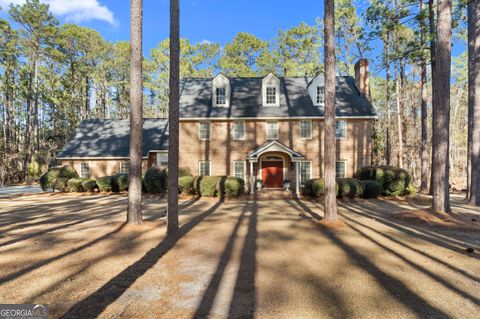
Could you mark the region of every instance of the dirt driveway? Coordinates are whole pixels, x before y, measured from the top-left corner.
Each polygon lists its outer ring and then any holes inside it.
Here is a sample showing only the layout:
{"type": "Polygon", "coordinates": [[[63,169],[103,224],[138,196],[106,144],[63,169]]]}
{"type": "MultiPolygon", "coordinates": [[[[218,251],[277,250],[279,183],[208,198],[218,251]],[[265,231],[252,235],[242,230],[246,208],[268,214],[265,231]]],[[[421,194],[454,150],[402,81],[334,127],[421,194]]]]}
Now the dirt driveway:
{"type": "MultiPolygon", "coordinates": [[[[182,201],[181,236],[176,240],[164,239],[164,201],[145,199],[144,217],[148,222],[141,226],[124,226],[126,196],[87,196],[52,194],[20,197],[14,200],[0,200],[0,303],[47,303],[53,317],[78,318],[295,318],[477,318],[480,310],[480,236],[478,232],[462,232],[410,224],[392,217],[393,213],[423,207],[404,202],[383,200],[342,202],[339,213],[346,226],[338,229],[326,229],[314,221],[323,214],[320,205],[312,202],[293,200],[246,201],[240,202],[182,201]],[[464,251],[468,246],[475,249],[474,254],[464,251]]],[[[461,206],[457,203],[454,208],[479,216],[480,211],[461,206]]]]}

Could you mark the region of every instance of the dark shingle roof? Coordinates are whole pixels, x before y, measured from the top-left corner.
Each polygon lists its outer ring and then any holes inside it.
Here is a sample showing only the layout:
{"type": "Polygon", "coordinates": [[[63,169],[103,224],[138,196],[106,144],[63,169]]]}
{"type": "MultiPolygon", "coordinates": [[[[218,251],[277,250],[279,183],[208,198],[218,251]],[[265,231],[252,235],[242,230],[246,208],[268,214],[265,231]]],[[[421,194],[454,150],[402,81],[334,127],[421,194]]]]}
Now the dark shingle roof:
{"type": "MultiPolygon", "coordinates": [[[[183,79],[181,83],[180,112],[180,118],[209,118],[252,117],[321,117],[325,114],[323,107],[314,106],[308,93],[308,85],[314,79],[310,77],[290,77],[280,78],[280,107],[262,107],[261,87],[263,77],[240,78],[230,78],[231,93],[230,107],[212,107],[212,79],[188,78],[183,79]]],[[[359,94],[352,77],[346,76],[337,76],[336,81],[337,90],[336,97],[337,116],[376,116],[373,107],[365,97],[359,94]]],[[[323,83],[323,77],[319,82],[323,83]]]]}
{"type": "MultiPolygon", "coordinates": [[[[130,120],[109,120],[95,119],[93,120],[83,120],[73,136],[66,144],[62,150],[57,156],[57,158],[97,157],[129,157],[130,120]]],[[[151,150],[168,150],[168,121],[165,119],[144,119],[142,142],[142,156],[146,157],[151,150]]]]}

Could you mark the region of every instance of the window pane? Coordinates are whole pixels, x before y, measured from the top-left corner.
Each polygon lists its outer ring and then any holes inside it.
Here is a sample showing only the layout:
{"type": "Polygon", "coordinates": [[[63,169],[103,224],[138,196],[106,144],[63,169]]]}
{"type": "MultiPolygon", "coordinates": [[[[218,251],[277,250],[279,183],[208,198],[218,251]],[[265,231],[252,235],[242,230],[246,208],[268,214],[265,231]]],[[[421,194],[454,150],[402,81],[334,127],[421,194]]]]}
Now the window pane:
{"type": "Polygon", "coordinates": [[[311,179],[311,162],[299,162],[300,167],[299,168],[299,173],[300,185],[303,186],[306,181],[310,179],[311,179]]]}
{"type": "Polygon", "coordinates": [[[156,165],[159,167],[166,166],[168,166],[168,154],[162,153],[157,153],[157,161],[156,165]]]}
{"type": "Polygon", "coordinates": [[[88,178],[90,177],[89,164],[87,163],[81,163],[81,173],[80,171],[81,178],[88,178]]]}
{"type": "Polygon", "coordinates": [[[120,173],[123,174],[129,174],[129,170],[130,166],[129,167],[129,162],[121,162],[120,165],[120,173]]]}
{"type": "Polygon", "coordinates": [[[346,136],[346,121],[337,121],[336,124],[336,137],[339,138],[345,138],[346,136]]]}
{"type": "Polygon", "coordinates": [[[199,123],[199,138],[203,140],[207,140],[210,139],[210,123],[206,122],[203,122],[199,123]]]}
{"type": "Polygon", "coordinates": [[[337,161],[336,164],[336,177],[339,178],[345,178],[346,176],[346,162],[344,161],[337,161]]]}
{"type": "Polygon", "coordinates": [[[275,104],[276,102],[276,87],[267,87],[266,90],[266,103],[269,104],[275,104]]]}
{"type": "Polygon", "coordinates": [[[267,122],[267,139],[277,139],[278,131],[277,126],[277,122],[267,122]]]}
{"type": "Polygon", "coordinates": [[[234,139],[244,139],[245,131],[244,122],[240,121],[236,121],[238,122],[234,122],[234,139]]]}
{"type": "Polygon", "coordinates": [[[208,161],[201,161],[199,167],[199,175],[202,176],[210,176],[210,162],[208,161]]]}
{"type": "Polygon", "coordinates": [[[222,105],[226,104],[226,92],[225,88],[216,88],[216,104],[218,105],[222,105]]]}
{"type": "Polygon", "coordinates": [[[301,121],[300,124],[300,132],[301,138],[311,138],[312,127],[311,123],[312,125],[311,121],[301,121]]]}
{"type": "Polygon", "coordinates": [[[234,164],[234,176],[238,178],[244,179],[245,177],[245,166],[243,161],[235,161],[234,164]]]}
{"type": "Polygon", "coordinates": [[[324,104],[324,94],[325,92],[324,87],[318,86],[317,87],[317,104],[324,104]]]}

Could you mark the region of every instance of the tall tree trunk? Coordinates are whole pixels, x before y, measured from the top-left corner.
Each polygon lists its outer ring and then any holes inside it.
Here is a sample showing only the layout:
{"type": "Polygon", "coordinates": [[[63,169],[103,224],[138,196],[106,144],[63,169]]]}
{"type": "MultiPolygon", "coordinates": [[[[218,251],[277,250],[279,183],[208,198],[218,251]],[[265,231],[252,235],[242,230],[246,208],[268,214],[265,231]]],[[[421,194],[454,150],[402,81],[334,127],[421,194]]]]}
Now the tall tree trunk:
{"type": "Polygon", "coordinates": [[[131,224],[142,224],[142,209],[141,205],[142,199],[142,141],[143,115],[142,72],[142,61],[143,57],[142,50],[142,19],[143,9],[142,0],[131,0],[131,22],[130,70],[130,94],[131,98],[130,119],[130,163],[129,178],[128,203],[127,222],[131,224]]]}
{"type": "Polygon", "coordinates": [[[475,0],[475,9],[474,15],[475,26],[474,57],[474,97],[474,104],[472,108],[472,114],[471,116],[472,120],[471,131],[472,139],[471,143],[472,147],[471,154],[471,179],[469,204],[480,206],[480,97],[480,72],[480,0],[475,0]]]}
{"type": "MultiPolygon", "coordinates": [[[[428,143],[429,145],[428,136],[428,121],[427,98],[427,91],[426,87],[427,75],[427,64],[425,58],[425,54],[424,50],[425,46],[425,30],[424,21],[423,19],[420,27],[421,35],[421,71],[420,78],[421,100],[421,156],[420,154],[421,162],[421,180],[420,193],[428,193],[428,166],[429,160],[428,143]]],[[[423,1],[425,0],[420,0],[420,11],[423,12],[423,1]]]]}
{"type": "Polygon", "coordinates": [[[168,207],[167,230],[167,234],[171,236],[176,236],[179,230],[178,211],[178,177],[179,155],[179,119],[180,67],[179,63],[180,51],[180,41],[179,37],[180,31],[180,13],[179,0],[170,0],[170,60],[169,89],[169,135],[168,188],[168,207]]]}
{"type": "Polygon", "coordinates": [[[34,147],[33,151],[36,153],[39,149],[39,142],[40,138],[39,129],[39,100],[38,83],[39,63],[39,59],[38,56],[35,60],[34,69],[34,114],[33,121],[34,139],[35,137],[34,143],[34,147]]]}
{"type": "Polygon", "coordinates": [[[466,201],[470,201],[471,175],[472,165],[471,167],[472,152],[473,111],[475,98],[475,39],[476,7],[478,0],[470,0],[468,3],[468,15],[467,13],[468,21],[468,121],[467,126],[468,130],[467,135],[467,183],[466,201]]]}
{"type": "Polygon", "coordinates": [[[389,61],[390,47],[390,34],[391,33],[387,32],[387,38],[385,44],[385,57],[386,79],[386,113],[387,117],[386,130],[386,164],[391,165],[392,146],[391,135],[391,119],[390,100],[391,96],[390,91],[390,65],[389,61]]]}
{"type": "Polygon", "coordinates": [[[85,106],[84,104],[85,110],[85,117],[87,120],[89,116],[90,102],[90,80],[88,76],[86,76],[85,79],[85,106]]]}
{"type": "Polygon", "coordinates": [[[449,212],[449,195],[448,191],[449,183],[449,169],[448,165],[449,147],[450,98],[451,53],[452,15],[452,4],[451,0],[439,0],[438,4],[437,36],[437,40],[435,62],[435,78],[433,91],[434,97],[434,108],[433,125],[434,129],[433,142],[433,161],[432,165],[435,169],[435,173],[433,177],[433,209],[437,212],[449,212]]]}
{"type": "MultiPolygon", "coordinates": [[[[428,4],[429,16],[429,29],[430,51],[431,78],[432,96],[432,118],[436,117],[435,116],[435,107],[433,107],[435,104],[434,83],[433,79],[437,79],[435,74],[436,70],[435,66],[436,62],[436,5],[435,0],[429,0],[428,4]]],[[[432,160],[432,164],[430,168],[430,194],[433,194],[433,182],[435,171],[432,160]]],[[[435,127],[432,124],[432,139],[433,139],[435,127]]],[[[432,157],[433,155],[433,140],[432,142],[432,157]]]]}
{"type": "Polygon", "coordinates": [[[324,201],[325,217],[325,222],[334,222],[337,218],[336,191],[336,147],[332,147],[336,144],[336,119],[335,97],[336,91],[335,84],[335,55],[334,32],[335,28],[334,15],[334,0],[324,0],[324,38],[325,44],[324,48],[325,54],[325,116],[324,151],[324,169],[325,191],[324,201]]]}
{"type": "Polygon", "coordinates": [[[395,92],[396,96],[397,116],[398,139],[397,162],[399,167],[403,169],[403,138],[402,111],[402,107],[400,99],[400,77],[398,67],[399,69],[399,64],[397,61],[394,65],[395,69],[395,92]]]}

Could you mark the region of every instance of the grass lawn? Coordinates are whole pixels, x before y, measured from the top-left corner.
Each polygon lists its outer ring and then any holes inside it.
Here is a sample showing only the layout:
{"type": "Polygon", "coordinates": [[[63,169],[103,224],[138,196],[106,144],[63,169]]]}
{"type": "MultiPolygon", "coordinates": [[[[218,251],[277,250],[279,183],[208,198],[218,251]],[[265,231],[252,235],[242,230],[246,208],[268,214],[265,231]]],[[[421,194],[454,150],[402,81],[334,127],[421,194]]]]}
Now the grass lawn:
{"type": "Polygon", "coordinates": [[[124,225],[126,201],[125,195],[111,195],[40,194],[0,200],[0,303],[47,303],[52,317],[79,318],[99,317],[150,318],[449,318],[477,318],[480,311],[480,229],[477,221],[480,217],[480,210],[462,205],[459,196],[453,198],[453,209],[473,226],[465,229],[451,222],[420,221],[400,212],[417,211],[427,206],[425,200],[356,200],[340,201],[339,215],[344,226],[326,228],[317,222],[323,214],[320,203],[292,199],[236,201],[222,203],[212,200],[184,201],[181,205],[181,237],[176,240],[165,239],[165,201],[145,198],[144,214],[145,224],[140,226],[124,225]],[[469,247],[474,249],[473,254],[466,251],[469,247]]]}

